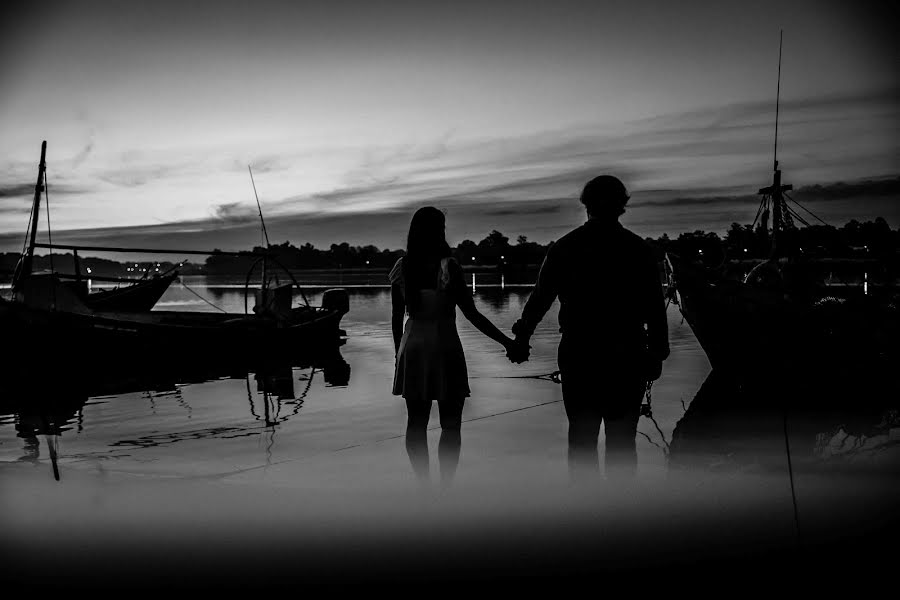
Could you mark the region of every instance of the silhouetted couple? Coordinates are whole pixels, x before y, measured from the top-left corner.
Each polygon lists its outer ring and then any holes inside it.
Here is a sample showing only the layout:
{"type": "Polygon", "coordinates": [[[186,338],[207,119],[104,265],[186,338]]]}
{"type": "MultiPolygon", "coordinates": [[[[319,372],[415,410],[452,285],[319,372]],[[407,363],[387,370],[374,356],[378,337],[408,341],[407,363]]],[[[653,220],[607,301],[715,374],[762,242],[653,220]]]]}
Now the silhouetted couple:
{"type": "Polygon", "coordinates": [[[641,403],[647,382],[657,379],[669,351],[664,299],[656,261],[648,244],[617,222],[629,198],[623,184],[613,176],[600,176],[588,182],[581,195],[589,220],[551,246],[540,269],[538,281],[513,331],[515,340],[503,333],[478,311],[445,237],[444,213],[429,206],[415,212],[410,226],[406,255],[397,262],[389,275],[392,286],[392,327],[397,360],[392,393],[405,397],[408,412],[407,449],[414,470],[422,480],[430,477],[426,430],[433,400],[438,402],[442,432],[439,447],[442,481],[449,484],[458,465],[462,408],[469,391],[465,358],[454,321],[457,305],[476,328],[504,346],[512,363],[528,360],[531,334],[558,296],[560,303],[559,322],[562,335],[558,356],[565,408],[568,419],[569,464],[574,478],[585,470],[596,472],[599,468],[597,444],[601,424],[605,423],[607,474],[633,473],[636,465],[635,439],[641,403]],[[410,315],[404,330],[404,314],[410,315]]]}

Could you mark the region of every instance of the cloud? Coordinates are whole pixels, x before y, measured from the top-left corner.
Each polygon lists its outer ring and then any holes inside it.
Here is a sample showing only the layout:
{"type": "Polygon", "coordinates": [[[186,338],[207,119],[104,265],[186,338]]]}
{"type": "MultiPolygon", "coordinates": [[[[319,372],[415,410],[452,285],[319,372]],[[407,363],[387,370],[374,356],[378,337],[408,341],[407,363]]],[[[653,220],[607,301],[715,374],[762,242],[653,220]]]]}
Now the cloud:
{"type": "MultiPolygon", "coordinates": [[[[5,198],[33,198],[35,187],[34,183],[24,183],[22,184],[0,184],[0,199],[5,198]]],[[[72,195],[85,193],[91,190],[85,187],[68,184],[51,182],[48,186],[49,193],[52,195],[72,195]]]]}
{"type": "MultiPolygon", "coordinates": [[[[71,244],[196,249],[240,249],[259,244],[260,228],[253,206],[226,203],[218,206],[209,218],[131,227],[115,227],[62,231],[54,231],[54,242],[71,244]]],[[[536,241],[550,241],[583,222],[583,210],[574,197],[548,197],[518,203],[473,197],[470,201],[438,204],[447,210],[448,238],[456,242],[465,239],[481,239],[492,229],[497,229],[512,237],[523,234],[536,241]]],[[[724,231],[731,222],[751,222],[759,197],[752,194],[676,194],[673,190],[657,189],[634,194],[623,221],[641,235],[676,234],[697,229],[724,231]]],[[[373,244],[383,248],[402,247],[412,211],[424,202],[400,208],[367,210],[340,213],[278,214],[265,219],[270,239],[275,243],[288,240],[296,245],[309,242],[320,248],[343,240],[355,245],[373,244]]],[[[827,221],[838,225],[851,219],[870,220],[884,215],[894,228],[900,226],[897,201],[900,177],[830,183],[799,187],[794,195],[827,221]]],[[[0,249],[14,250],[21,246],[21,233],[0,234],[0,249]]]]}
{"type": "Polygon", "coordinates": [[[122,187],[131,188],[143,186],[151,182],[164,179],[178,172],[179,168],[171,165],[146,165],[148,166],[120,167],[108,170],[98,176],[101,181],[122,187]]]}
{"type": "Polygon", "coordinates": [[[870,197],[893,196],[900,202],[900,176],[894,178],[877,180],[870,180],[848,183],[841,182],[825,185],[816,184],[802,187],[791,193],[792,196],[802,200],[816,200],[820,201],[835,200],[842,200],[857,197],[870,197]]]}
{"type": "MultiPolygon", "coordinates": [[[[352,184],[316,194],[286,198],[283,209],[330,211],[402,210],[412,205],[478,203],[498,201],[519,202],[576,197],[585,182],[603,171],[619,175],[633,192],[635,203],[648,207],[693,203],[714,203],[717,198],[748,198],[747,193],[764,185],[771,162],[774,108],[772,101],[739,103],[646,119],[613,128],[589,124],[512,138],[445,141],[435,145],[439,150],[429,154],[417,146],[404,146],[393,151],[373,152],[347,178],[352,184]],[[660,198],[664,189],[672,191],[667,198],[660,198]]],[[[897,107],[900,91],[894,88],[861,93],[788,100],[782,102],[782,153],[792,166],[795,179],[820,177],[836,170],[860,175],[865,168],[886,169],[894,163],[898,144],[878,137],[880,130],[900,127],[900,111],[897,107]],[[875,124],[856,126],[873,112],[878,114],[875,124]],[[841,143],[823,144],[817,137],[826,133],[841,143]],[[852,143],[853,150],[842,151],[852,143]]]]}
{"type": "Polygon", "coordinates": [[[15,198],[33,195],[35,187],[34,184],[8,184],[6,185],[0,185],[0,198],[15,198]]]}
{"type": "Polygon", "coordinates": [[[74,156],[71,160],[71,164],[72,168],[76,168],[80,166],[88,157],[92,152],[94,148],[94,141],[90,140],[78,154],[74,156]]]}
{"type": "Polygon", "coordinates": [[[552,203],[543,205],[518,208],[513,207],[489,210],[483,211],[486,216],[503,216],[526,215],[542,215],[559,213],[562,209],[562,203],[552,203]]]}
{"type": "Polygon", "coordinates": [[[244,223],[258,219],[258,211],[257,207],[251,206],[238,202],[221,204],[215,207],[213,213],[214,218],[220,220],[232,223],[244,223]]]}
{"type": "MultiPolygon", "coordinates": [[[[861,199],[895,196],[900,206],[900,177],[884,179],[859,181],[849,183],[839,182],[804,186],[788,193],[790,197],[801,201],[817,203],[842,200],[861,199]]],[[[714,205],[721,205],[729,203],[743,203],[749,205],[759,201],[759,194],[734,194],[732,195],[665,195],[665,198],[631,201],[632,206],[648,207],[679,208],[714,205]]]]}
{"type": "MultiPolygon", "coordinates": [[[[514,137],[459,139],[449,133],[430,143],[367,148],[330,148],[326,165],[339,164],[329,190],[298,193],[283,185],[274,200],[265,200],[264,211],[271,238],[302,242],[308,239],[384,244],[402,238],[411,210],[429,204],[448,210],[448,227],[456,227],[456,235],[478,237],[480,229],[497,227],[514,234],[556,235],[583,217],[577,199],[583,184],[598,173],[613,173],[624,180],[632,195],[628,216],[663,231],[696,223],[711,227],[720,220],[726,225],[745,210],[756,211],[756,191],[770,179],[774,106],[771,101],[732,104],[609,126],[590,123],[514,137]]],[[[866,211],[897,212],[886,204],[899,187],[897,178],[873,179],[872,174],[896,173],[900,134],[900,91],[890,89],[848,95],[788,100],[781,103],[784,134],[779,150],[788,181],[799,184],[793,196],[802,202],[829,202],[839,219],[851,214],[865,219],[866,211]],[[850,183],[802,184],[840,178],[850,183]],[[860,199],[856,205],[838,202],[860,199]]],[[[169,245],[190,241],[203,245],[241,247],[258,242],[258,213],[252,202],[221,202],[203,218],[125,229],[83,230],[78,234],[91,237],[132,236],[169,245]]],[[[100,173],[100,180],[123,187],[154,186],[185,175],[246,172],[246,164],[223,152],[201,154],[184,151],[173,160],[172,153],[129,152],[119,155],[119,164],[100,173]]],[[[309,148],[252,158],[253,174],[286,170],[282,183],[301,180],[292,174],[309,148]]],[[[13,184],[0,189],[0,197],[28,198],[33,192],[33,186],[13,184]]],[[[55,185],[50,192],[66,192],[55,185]]]]}

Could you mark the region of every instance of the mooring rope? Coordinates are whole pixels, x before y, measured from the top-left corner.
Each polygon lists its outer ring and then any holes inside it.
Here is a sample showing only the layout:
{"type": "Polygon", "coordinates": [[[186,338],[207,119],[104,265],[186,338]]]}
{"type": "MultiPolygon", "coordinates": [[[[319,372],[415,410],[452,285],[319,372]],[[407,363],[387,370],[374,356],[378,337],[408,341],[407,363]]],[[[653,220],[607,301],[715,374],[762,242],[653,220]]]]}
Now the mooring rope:
{"type": "Polygon", "coordinates": [[[186,284],[182,281],[182,286],[200,299],[214,308],[222,312],[227,314],[227,311],[216,305],[210,301],[205,298],[197,292],[192,289],[186,284]]]}

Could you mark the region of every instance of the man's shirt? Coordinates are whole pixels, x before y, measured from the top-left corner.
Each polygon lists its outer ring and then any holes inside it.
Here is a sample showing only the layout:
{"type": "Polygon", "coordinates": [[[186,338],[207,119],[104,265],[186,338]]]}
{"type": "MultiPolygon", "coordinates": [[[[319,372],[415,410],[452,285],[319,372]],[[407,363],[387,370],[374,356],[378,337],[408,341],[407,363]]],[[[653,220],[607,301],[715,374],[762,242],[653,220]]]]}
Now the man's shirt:
{"type": "Polygon", "coordinates": [[[649,244],[617,222],[591,220],[562,238],[549,249],[540,270],[537,283],[515,328],[517,335],[529,337],[558,296],[561,304],[559,315],[560,330],[566,338],[589,340],[599,353],[639,352],[646,348],[655,359],[664,360],[669,352],[665,302],[657,264],[649,244]]]}

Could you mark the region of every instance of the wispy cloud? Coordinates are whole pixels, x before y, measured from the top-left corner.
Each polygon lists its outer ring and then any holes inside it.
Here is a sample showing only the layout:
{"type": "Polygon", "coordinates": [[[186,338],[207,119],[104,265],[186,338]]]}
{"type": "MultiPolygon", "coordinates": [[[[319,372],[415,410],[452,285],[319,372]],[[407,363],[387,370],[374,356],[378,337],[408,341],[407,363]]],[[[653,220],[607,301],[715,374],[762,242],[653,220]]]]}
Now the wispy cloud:
{"type": "MultiPolygon", "coordinates": [[[[308,181],[311,148],[297,146],[241,159],[239,151],[132,151],[114,156],[111,165],[80,181],[65,181],[50,188],[57,193],[89,192],[89,186],[126,188],[146,199],[179,192],[193,195],[179,201],[192,208],[192,218],[186,218],[173,201],[171,214],[160,215],[172,222],[135,229],[81,229],[79,235],[109,236],[115,231],[168,241],[190,234],[217,245],[216,236],[241,241],[258,239],[258,220],[248,179],[240,196],[202,185],[233,185],[249,163],[254,169],[269,230],[292,239],[342,240],[359,233],[360,242],[383,243],[408,224],[406,213],[428,203],[444,208],[461,228],[456,234],[474,237],[500,219],[511,233],[555,235],[581,218],[577,197],[586,180],[603,172],[621,176],[632,194],[629,216],[657,229],[728,223],[756,201],[755,191],[769,181],[772,165],[773,103],[752,101],[613,125],[586,124],[514,137],[460,139],[452,131],[427,143],[325,149],[334,175],[301,192],[296,183],[308,181]],[[184,182],[193,185],[188,193],[181,190],[184,182]]],[[[802,201],[861,199],[842,214],[867,214],[870,199],[897,197],[897,179],[875,180],[872,176],[900,172],[900,91],[893,89],[849,95],[790,100],[783,102],[779,156],[788,181],[798,184],[795,197],[802,201]]],[[[17,170],[11,184],[0,187],[0,198],[29,198],[34,188],[27,182],[34,164],[17,170]]],[[[93,141],[87,142],[78,156],[94,153],[93,141]]]]}
{"type": "Polygon", "coordinates": [[[28,196],[34,194],[34,184],[8,184],[6,185],[0,185],[0,198],[15,198],[28,196]]]}
{"type": "Polygon", "coordinates": [[[94,149],[94,142],[92,138],[71,160],[71,164],[72,168],[76,168],[81,166],[87,159],[90,155],[94,149]]]}
{"type": "MultiPolygon", "coordinates": [[[[770,170],[775,106],[770,101],[729,105],[648,119],[614,128],[586,125],[514,138],[501,139],[442,141],[432,153],[410,146],[383,153],[372,152],[347,179],[354,184],[319,193],[284,198],[282,209],[297,212],[391,210],[424,203],[453,204],[504,201],[515,203],[574,197],[587,179],[603,171],[618,174],[637,195],[652,196],[642,204],[647,207],[665,205],[678,201],[714,202],[716,198],[740,196],[739,191],[763,186],[770,170]],[[665,189],[671,191],[667,199],[659,199],[665,189]]],[[[900,91],[893,89],[866,93],[784,101],[782,108],[782,160],[790,165],[793,178],[811,180],[840,171],[857,177],[867,168],[890,170],[900,145],[877,137],[884,128],[900,130],[900,91]],[[843,145],[821,144],[818,138],[825,131],[834,136],[846,135],[843,145]],[[856,124],[876,113],[878,123],[861,128],[856,124]],[[853,152],[843,152],[843,146],[853,146],[853,152]]]]}
{"type": "MultiPolygon", "coordinates": [[[[0,198],[30,198],[34,196],[35,186],[33,183],[19,183],[17,184],[0,184],[0,198]]],[[[82,194],[89,191],[87,188],[75,185],[63,183],[51,183],[47,186],[51,194],[70,195],[82,194]]]]}

